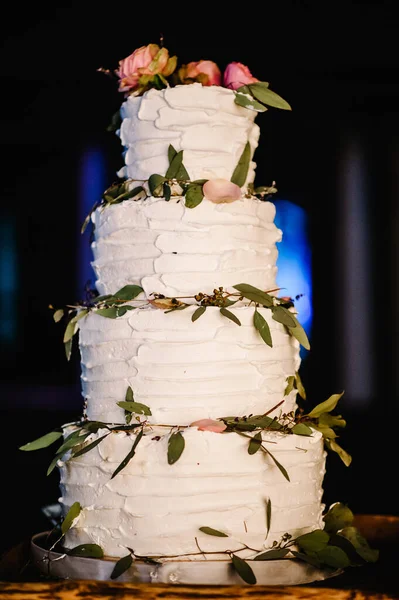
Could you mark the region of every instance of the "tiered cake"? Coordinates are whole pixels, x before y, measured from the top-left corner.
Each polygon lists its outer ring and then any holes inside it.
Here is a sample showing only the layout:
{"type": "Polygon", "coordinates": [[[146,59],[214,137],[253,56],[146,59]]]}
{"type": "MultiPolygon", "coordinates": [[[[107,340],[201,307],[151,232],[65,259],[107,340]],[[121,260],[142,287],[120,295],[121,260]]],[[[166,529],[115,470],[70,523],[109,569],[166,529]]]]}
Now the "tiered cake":
{"type": "MultiPolygon", "coordinates": [[[[51,466],[60,468],[61,503],[65,519],[63,545],[67,552],[97,546],[106,558],[166,561],[224,561],[232,565],[246,582],[255,583],[249,561],[285,557],[292,542],[305,553],[307,534],[324,528],[322,494],[326,444],[349,464],[349,458],[335,441],[334,426],[344,427],[343,418],[330,415],[341,395],[334,396],[312,411],[297,412],[297,393],[306,397],[299,377],[300,345],[310,348],[291,299],[279,297],[276,282],[277,243],[283,234],[274,224],[275,206],[268,200],[276,188],[254,187],[255,165],[252,159],[260,137],[255,115],[269,106],[286,109],[290,106],[239,63],[229,64],[222,79],[218,67],[207,60],[177,68],[175,57],[170,58],[166,50],[151,44],[121,62],[116,74],[125,97],[116,128],[125,151],[118,183],[112,185],[90,215],[94,227],[93,264],[97,278],[95,295],[69,311],[64,340],[69,356],[74,333],[79,332],[84,410],[82,421],[64,426],[64,440],[51,466]]],[[[66,314],[57,310],[55,320],[66,314]]]]}

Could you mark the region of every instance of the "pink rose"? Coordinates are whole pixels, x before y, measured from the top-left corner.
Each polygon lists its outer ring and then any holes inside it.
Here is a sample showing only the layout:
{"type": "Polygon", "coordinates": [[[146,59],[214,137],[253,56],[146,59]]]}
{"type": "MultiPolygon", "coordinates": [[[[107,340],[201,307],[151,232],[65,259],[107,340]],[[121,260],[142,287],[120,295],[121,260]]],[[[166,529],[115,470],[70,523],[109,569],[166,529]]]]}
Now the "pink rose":
{"type": "Polygon", "coordinates": [[[203,194],[208,200],[214,203],[231,203],[241,198],[242,194],[240,187],[230,181],[223,179],[216,179],[212,180],[208,180],[203,186],[203,194]]]}
{"type": "Polygon", "coordinates": [[[217,64],[212,61],[206,60],[203,60],[195,62],[191,62],[185,65],[185,71],[184,78],[198,80],[202,85],[206,86],[217,85],[221,85],[221,72],[217,64]]]}
{"type": "Polygon", "coordinates": [[[235,90],[244,85],[260,81],[257,78],[253,77],[248,67],[238,62],[230,62],[227,66],[224,72],[223,79],[223,85],[228,88],[235,90]]]}
{"type": "Polygon", "coordinates": [[[124,92],[130,92],[139,87],[141,77],[145,75],[147,80],[158,74],[166,77],[170,75],[176,67],[177,57],[170,57],[167,48],[161,48],[156,44],[150,44],[136,49],[132,54],[119,62],[119,69],[115,72],[119,79],[119,91],[124,92]]]}
{"type": "Polygon", "coordinates": [[[219,433],[223,432],[227,427],[223,422],[215,420],[209,419],[202,419],[194,422],[190,424],[190,428],[196,426],[199,430],[203,431],[207,431],[219,433]]]}

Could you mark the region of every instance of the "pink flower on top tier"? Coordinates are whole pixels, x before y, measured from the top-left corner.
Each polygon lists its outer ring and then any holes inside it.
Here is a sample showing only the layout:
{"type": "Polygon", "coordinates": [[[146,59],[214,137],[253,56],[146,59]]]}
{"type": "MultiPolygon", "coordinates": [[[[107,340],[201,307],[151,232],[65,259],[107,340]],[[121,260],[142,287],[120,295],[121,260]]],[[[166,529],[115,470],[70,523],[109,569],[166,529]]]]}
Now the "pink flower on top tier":
{"type": "Polygon", "coordinates": [[[169,57],[169,51],[165,48],[161,48],[156,44],[150,44],[136,49],[132,54],[119,62],[119,69],[115,72],[119,79],[119,91],[124,92],[130,92],[139,87],[141,77],[146,76],[150,78],[158,74],[167,77],[176,69],[177,57],[169,57]]]}
{"type": "Polygon", "coordinates": [[[230,62],[227,66],[224,72],[223,79],[223,85],[228,88],[235,90],[247,84],[259,82],[257,78],[253,77],[248,67],[241,63],[237,62],[230,62]]]}
{"type": "Polygon", "coordinates": [[[230,181],[223,179],[216,179],[212,180],[208,180],[203,186],[203,194],[208,200],[214,203],[231,203],[241,198],[242,194],[240,187],[230,181]]]}
{"type": "Polygon", "coordinates": [[[194,422],[190,424],[190,428],[196,426],[199,430],[203,431],[207,431],[219,433],[223,432],[227,427],[223,422],[215,420],[209,419],[202,419],[194,422]]]}
{"type": "Polygon", "coordinates": [[[217,85],[221,85],[222,78],[220,69],[215,62],[207,60],[203,60],[189,63],[185,66],[184,79],[193,79],[205,86],[217,85]]]}

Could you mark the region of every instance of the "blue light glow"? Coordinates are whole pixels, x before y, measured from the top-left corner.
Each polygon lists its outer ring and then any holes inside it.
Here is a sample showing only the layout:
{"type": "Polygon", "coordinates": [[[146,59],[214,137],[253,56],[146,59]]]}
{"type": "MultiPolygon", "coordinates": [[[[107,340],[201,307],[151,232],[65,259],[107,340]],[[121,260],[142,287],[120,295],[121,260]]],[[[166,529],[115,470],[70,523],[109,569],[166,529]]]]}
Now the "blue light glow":
{"type": "Polygon", "coordinates": [[[1,241],[0,248],[0,339],[4,342],[10,342],[15,338],[16,330],[16,314],[15,310],[17,278],[17,259],[16,252],[15,223],[10,219],[5,219],[0,225],[0,237],[1,241]]]}
{"type": "Polygon", "coordinates": [[[78,212],[79,220],[79,245],[77,275],[77,289],[79,298],[83,297],[84,291],[87,285],[93,288],[95,280],[95,274],[91,264],[93,258],[90,243],[90,233],[91,229],[90,225],[82,236],[80,233],[80,228],[86,217],[96,202],[100,201],[103,193],[106,187],[105,181],[106,177],[105,163],[103,153],[98,149],[92,148],[85,151],[81,158],[80,171],[79,194],[79,208],[78,212]]]}
{"type": "Polygon", "coordinates": [[[304,295],[295,302],[298,313],[298,319],[305,330],[310,340],[312,320],[312,287],[311,254],[310,245],[307,232],[307,216],[305,210],[292,202],[284,200],[275,201],[276,211],[275,225],[283,231],[283,240],[277,246],[279,253],[277,264],[278,269],[277,284],[281,289],[279,296],[289,296],[293,298],[300,294],[304,295]]]}

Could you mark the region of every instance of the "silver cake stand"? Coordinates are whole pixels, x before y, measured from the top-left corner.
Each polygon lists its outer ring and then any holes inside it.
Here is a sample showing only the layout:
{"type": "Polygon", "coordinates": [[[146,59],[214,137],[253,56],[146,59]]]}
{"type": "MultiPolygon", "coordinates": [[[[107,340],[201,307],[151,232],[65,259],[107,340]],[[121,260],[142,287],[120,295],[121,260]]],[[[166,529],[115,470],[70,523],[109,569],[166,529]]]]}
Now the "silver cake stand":
{"type": "MultiPolygon", "coordinates": [[[[179,561],[169,561],[159,565],[154,565],[137,561],[114,581],[123,582],[172,584],[180,585],[247,585],[233,569],[230,561],[217,560],[192,561],[183,560],[179,561]]],[[[60,579],[111,581],[111,575],[117,559],[107,558],[102,559],[70,556],[59,552],[46,550],[45,544],[49,531],[35,534],[31,540],[31,556],[34,566],[46,576],[60,579]]],[[[251,567],[257,579],[257,585],[282,585],[287,586],[305,584],[317,581],[321,581],[340,574],[343,570],[322,570],[304,562],[286,559],[279,560],[251,562],[251,567]]]]}

